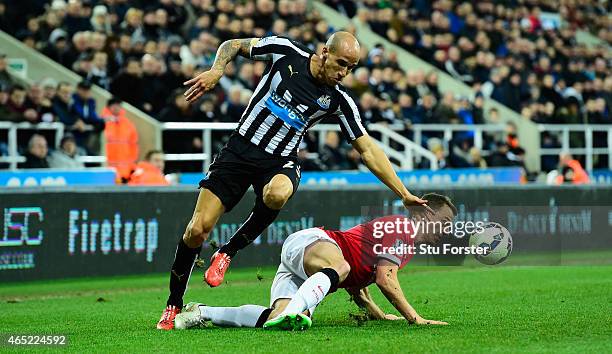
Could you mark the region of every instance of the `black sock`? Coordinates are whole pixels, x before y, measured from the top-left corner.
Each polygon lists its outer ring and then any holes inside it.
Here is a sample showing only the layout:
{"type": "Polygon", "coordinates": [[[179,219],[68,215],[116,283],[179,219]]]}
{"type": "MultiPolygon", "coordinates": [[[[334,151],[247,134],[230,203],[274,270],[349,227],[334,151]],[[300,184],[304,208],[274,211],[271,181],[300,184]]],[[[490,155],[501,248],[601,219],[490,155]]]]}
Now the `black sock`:
{"type": "Polygon", "coordinates": [[[332,268],[325,268],[318,271],[321,273],[325,274],[330,280],[330,289],[328,292],[328,294],[332,293],[336,291],[337,291],[339,283],[339,274],[332,268]]]}
{"type": "Polygon", "coordinates": [[[237,252],[251,244],[276,218],[281,210],[271,209],[258,197],[252,210],[252,212],[247,219],[233,235],[227,244],[223,245],[218,251],[222,253],[225,253],[231,257],[235,256],[237,252]]]}
{"type": "Polygon", "coordinates": [[[272,308],[268,308],[262,312],[256,323],[255,327],[258,328],[264,327],[263,326],[263,324],[267,321],[268,317],[272,311],[272,308]]]}
{"type": "Polygon", "coordinates": [[[200,246],[196,248],[191,248],[186,245],[182,237],[181,237],[178,243],[174,261],[171,269],[170,280],[170,295],[167,301],[167,305],[173,305],[182,308],[183,304],[183,297],[186,290],[188,281],[195,261],[200,252],[202,247],[200,246]]]}

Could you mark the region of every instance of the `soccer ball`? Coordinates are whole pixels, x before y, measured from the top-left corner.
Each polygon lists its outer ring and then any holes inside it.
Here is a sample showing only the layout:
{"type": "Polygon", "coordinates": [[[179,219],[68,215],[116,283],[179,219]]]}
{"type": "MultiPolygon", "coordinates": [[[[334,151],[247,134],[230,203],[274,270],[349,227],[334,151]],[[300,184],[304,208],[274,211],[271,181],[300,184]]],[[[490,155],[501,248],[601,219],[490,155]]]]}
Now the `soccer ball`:
{"type": "Polygon", "coordinates": [[[470,246],[474,246],[478,247],[487,248],[486,254],[482,255],[476,254],[475,257],[478,261],[484,264],[491,265],[499,264],[508,258],[512,251],[512,238],[506,227],[494,222],[489,222],[484,225],[484,229],[482,232],[471,235],[470,240],[470,246]]]}

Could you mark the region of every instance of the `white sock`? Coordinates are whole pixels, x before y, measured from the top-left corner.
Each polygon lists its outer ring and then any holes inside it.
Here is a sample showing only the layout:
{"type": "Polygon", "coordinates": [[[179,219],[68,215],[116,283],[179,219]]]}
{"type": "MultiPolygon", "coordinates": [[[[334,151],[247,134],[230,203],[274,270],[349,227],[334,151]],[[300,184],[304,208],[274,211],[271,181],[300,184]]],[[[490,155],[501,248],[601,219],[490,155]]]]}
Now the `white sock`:
{"type": "Polygon", "coordinates": [[[331,284],[330,278],[325,274],[321,272],[317,272],[307,279],[300,287],[283,312],[283,314],[298,314],[319,304],[330,290],[331,284]]]}
{"type": "Polygon", "coordinates": [[[267,307],[256,305],[245,305],[238,307],[212,307],[200,305],[200,312],[202,317],[207,320],[210,320],[214,325],[230,327],[255,327],[260,316],[267,307]]]}

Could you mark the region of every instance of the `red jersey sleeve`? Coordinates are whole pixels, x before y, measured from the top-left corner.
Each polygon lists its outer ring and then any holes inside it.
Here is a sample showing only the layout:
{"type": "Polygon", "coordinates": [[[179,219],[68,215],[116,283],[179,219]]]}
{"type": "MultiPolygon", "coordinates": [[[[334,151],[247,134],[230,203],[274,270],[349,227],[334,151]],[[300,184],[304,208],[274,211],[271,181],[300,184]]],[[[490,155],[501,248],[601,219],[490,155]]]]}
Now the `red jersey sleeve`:
{"type": "Polygon", "coordinates": [[[398,215],[392,215],[379,218],[373,220],[369,223],[372,229],[372,235],[375,240],[375,252],[378,258],[387,260],[401,267],[405,265],[412,256],[413,252],[413,229],[411,219],[406,216],[398,215]]]}

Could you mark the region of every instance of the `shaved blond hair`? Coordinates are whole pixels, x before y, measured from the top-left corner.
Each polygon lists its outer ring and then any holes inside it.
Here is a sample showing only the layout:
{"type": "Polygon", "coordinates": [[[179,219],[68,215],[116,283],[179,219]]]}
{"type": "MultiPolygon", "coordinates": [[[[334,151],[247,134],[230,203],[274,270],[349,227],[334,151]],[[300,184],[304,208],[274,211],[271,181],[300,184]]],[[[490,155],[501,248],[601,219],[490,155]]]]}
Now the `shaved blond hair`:
{"type": "Polygon", "coordinates": [[[326,43],[326,46],[331,54],[338,54],[344,51],[350,52],[355,51],[359,56],[360,48],[359,42],[351,33],[343,31],[339,31],[341,32],[336,32],[330,36],[326,43]]]}

